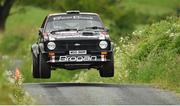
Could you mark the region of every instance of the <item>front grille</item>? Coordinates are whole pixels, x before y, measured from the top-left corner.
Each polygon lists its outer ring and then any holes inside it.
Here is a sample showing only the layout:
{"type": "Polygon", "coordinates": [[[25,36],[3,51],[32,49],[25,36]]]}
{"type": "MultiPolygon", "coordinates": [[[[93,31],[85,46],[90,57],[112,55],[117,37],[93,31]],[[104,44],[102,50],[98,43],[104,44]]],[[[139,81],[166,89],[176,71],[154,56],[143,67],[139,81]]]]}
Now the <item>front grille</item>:
{"type": "Polygon", "coordinates": [[[99,45],[99,40],[73,40],[69,41],[65,40],[67,41],[58,41],[54,42],[56,43],[56,49],[54,50],[58,51],[62,51],[75,50],[100,50],[99,45]]]}

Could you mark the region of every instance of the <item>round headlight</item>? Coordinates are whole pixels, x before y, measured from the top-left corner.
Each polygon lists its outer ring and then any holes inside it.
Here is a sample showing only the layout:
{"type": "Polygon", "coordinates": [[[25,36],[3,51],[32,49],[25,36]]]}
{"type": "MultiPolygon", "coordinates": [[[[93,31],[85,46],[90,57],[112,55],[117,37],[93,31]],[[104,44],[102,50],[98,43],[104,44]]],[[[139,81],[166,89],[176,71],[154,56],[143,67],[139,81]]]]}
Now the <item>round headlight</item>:
{"type": "Polygon", "coordinates": [[[54,42],[50,42],[47,44],[47,48],[50,50],[54,50],[56,48],[56,44],[54,42]]]}
{"type": "Polygon", "coordinates": [[[108,45],[107,41],[100,41],[99,45],[101,49],[103,49],[107,48],[108,45]]]}

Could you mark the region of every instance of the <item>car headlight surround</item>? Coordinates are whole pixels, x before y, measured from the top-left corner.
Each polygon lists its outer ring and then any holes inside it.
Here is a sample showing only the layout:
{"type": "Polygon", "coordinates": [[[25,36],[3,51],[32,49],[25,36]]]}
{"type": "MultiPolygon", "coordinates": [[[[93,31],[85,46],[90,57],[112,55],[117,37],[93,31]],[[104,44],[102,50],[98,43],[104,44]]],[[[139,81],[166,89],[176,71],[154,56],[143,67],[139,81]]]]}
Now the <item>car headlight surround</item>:
{"type": "Polygon", "coordinates": [[[106,41],[100,41],[99,46],[101,49],[106,49],[108,46],[108,42],[106,41]]]}
{"type": "Polygon", "coordinates": [[[56,48],[56,44],[54,42],[50,42],[47,44],[47,48],[50,50],[54,50],[56,48]]]}

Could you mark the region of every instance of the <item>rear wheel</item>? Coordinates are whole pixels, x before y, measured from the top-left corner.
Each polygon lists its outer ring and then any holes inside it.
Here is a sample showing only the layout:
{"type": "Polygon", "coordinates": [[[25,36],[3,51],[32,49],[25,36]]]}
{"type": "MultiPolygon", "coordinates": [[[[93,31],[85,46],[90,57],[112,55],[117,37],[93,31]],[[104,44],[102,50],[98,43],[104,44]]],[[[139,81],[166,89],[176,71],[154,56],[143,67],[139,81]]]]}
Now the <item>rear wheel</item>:
{"type": "Polygon", "coordinates": [[[40,78],[39,65],[39,56],[36,57],[33,52],[32,54],[32,58],[33,64],[33,68],[32,72],[33,78],[40,78]]]}
{"type": "Polygon", "coordinates": [[[47,63],[42,53],[40,53],[39,58],[39,68],[40,74],[40,78],[43,78],[47,79],[51,77],[51,72],[49,64],[47,63]]]}
{"type": "Polygon", "coordinates": [[[101,77],[113,77],[114,75],[114,63],[113,62],[109,62],[105,64],[100,68],[99,72],[101,77]]]}

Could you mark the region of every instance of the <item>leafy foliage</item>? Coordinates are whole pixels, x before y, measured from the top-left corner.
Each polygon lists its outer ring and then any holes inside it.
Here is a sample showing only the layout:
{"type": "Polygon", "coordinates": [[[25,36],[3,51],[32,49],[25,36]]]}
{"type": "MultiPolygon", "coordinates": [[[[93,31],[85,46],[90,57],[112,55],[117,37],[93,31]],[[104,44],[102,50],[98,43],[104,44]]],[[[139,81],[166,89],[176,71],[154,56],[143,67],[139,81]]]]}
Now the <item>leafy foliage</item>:
{"type": "Polygon", "coordinates": [[[172,88],[178,88],[180,83],[180,71],[179,73],[180,68],[178,64],[180,63],[179,58],[180,58],[179,49],[180,25],[179,27],[180,21],[179,17],[171,17],[166,20],[151,25],[146,27],[142,30],[138,30],[134,32],[134,35],[137,40],[135,46],[136,49],[130,57],[127,68],[129,71],[129,81],[136,82],[136,81],[141,82],[153,83],[157,83],[164,86],[172,88]]]}

